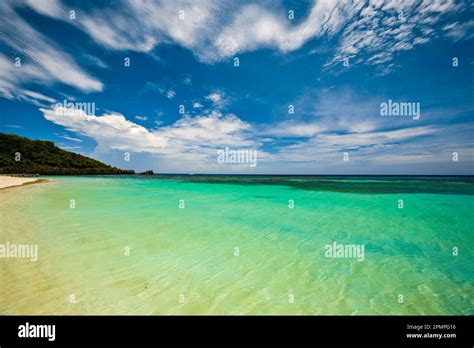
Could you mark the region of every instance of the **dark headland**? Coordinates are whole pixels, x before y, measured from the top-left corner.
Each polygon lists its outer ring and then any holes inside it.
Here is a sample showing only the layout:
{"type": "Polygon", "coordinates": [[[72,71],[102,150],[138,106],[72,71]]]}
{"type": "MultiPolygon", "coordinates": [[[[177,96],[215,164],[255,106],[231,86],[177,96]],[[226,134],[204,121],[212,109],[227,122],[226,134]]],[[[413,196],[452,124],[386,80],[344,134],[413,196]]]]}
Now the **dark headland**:
{"type": "Polygon", "coordinates": [[[67,151],[57,147],[52,141],[33,140],[19,136],[10,134],[0,133],[0,174],[28,174],[51,175],[106,175],[129,174],[135,174],[134,170],[125,170],[117,168],[79,154],[67,151]]]}

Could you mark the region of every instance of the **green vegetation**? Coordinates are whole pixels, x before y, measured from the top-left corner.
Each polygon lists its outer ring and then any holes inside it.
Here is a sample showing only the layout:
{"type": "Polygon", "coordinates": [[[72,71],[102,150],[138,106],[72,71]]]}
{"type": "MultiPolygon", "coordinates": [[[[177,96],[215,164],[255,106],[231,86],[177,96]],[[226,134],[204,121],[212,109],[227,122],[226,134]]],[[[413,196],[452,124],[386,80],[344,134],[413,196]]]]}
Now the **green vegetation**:
{"type": "Polygon", "coordinates": [[[74,153],[63,150],[55,146],[53,142],[48,141],[32,140],[15,135],[0,133],[0,174],[30,174],[53,175],[91,175],[114,174],[134,174],[134,170],[124,170],[116,168],[90,158],[74,153]]]}

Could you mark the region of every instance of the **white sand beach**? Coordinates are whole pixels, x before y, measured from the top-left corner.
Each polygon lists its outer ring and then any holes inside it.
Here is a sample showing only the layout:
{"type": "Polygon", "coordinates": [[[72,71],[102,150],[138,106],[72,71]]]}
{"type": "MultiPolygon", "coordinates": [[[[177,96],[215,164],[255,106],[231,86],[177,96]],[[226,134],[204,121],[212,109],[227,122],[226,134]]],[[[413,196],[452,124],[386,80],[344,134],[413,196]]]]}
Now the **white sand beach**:
{"type": "Polygon", "coordinates": [[[20,186],[37,182],[43,182],[43,180],[37,178],[27,177],[2,176],[0,176],[0,190],[3,189],[11,187],[20,186]]]}

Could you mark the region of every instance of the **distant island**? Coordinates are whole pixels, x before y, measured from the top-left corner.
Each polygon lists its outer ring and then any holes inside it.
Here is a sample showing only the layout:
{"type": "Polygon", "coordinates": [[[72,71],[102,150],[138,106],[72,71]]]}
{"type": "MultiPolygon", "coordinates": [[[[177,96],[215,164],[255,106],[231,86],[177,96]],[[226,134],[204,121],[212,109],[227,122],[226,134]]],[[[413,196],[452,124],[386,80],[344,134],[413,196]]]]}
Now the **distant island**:
{"type": "Polygon", "coordinates": [[[153,171],[152,170],[148,170],[146,171],[138,174],[141,175],[149,175],[147,176],[151,175],[155,175],[153,171]]]}
{"type": "Polygon", "coordinates": [[[29,174],[52,175],[100,175],[123,174],[135,174],[134,170],[125,170],[110,166],[99,161],[68,151],[58,148],[52,141],[33,140],[19,136],[10,134],[0,133],[0,174],[29,174]]]}

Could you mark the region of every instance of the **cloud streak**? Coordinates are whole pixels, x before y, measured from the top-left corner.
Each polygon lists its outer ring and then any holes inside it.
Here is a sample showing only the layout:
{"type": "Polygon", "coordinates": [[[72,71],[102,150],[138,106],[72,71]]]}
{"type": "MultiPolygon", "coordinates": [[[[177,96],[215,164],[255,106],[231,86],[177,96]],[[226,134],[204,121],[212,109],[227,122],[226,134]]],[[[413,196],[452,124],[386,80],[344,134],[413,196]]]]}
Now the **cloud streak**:
{"type": "MultiPolygon", "coordinates": [[[[158,2],[142,1],[121,2],[117,8],[104,8],[87,13],[78,9],[78,16],[82,20],[68,21],[88,34],[98,43],[110,49],[149,52],[159,44],[173,42],[191,50],[202,61],[211,63],[231,57],[237,54],[264,48],[272,48],[284,53],[299,49],[310,40],[325,37],[331,40],[335,50],[333,58],[327,62],[327,66],[332,66],[347,58],[353,63],[361,63],[391,67],[390,63],[396,53],[412,49],[416,45],[424,44],[446,33],[439,29],[437,24],[449,18],[450,14],[470,10],[468,5],[452,0],[431,0],[427,1],[397,0],[387,2],[379,0],[353,1],[315,0],[304,20],[297,24],[288,18],[288,9],[281,7],[271,8],[262,4],[252,4],[208,0],[204,1],[183,1],[178,4],[172,1],[162,1],[158,2]]],[[[25,3],[41,14],[66,21],[67,8],[58,0],[50,0],[39,3],[31,1],[25,3]]],[[[465,37],[466,27],[458,24],[456,28],[446,29],[447,35],[457,40],[465,37]]]]}
{"type": "Polygon", "coordinates": [[[74,60],[71,56],[65,53],[53,42],[35,29],[16,13],[14,9],[5,3],[1,8],[2,21],[0,23],[0,32],[2,32],[0,43],[14,54],[15,60],[0,53],[0,64],[2,72],[0,76],[0,92],[5,98],[10,99],[26,96],[20,86],[29,83],[36,83],[45,84],[60,83],[74,87],[84,92],[102,91],[103,86],[101,82],[84,71],[74,60]]]}

